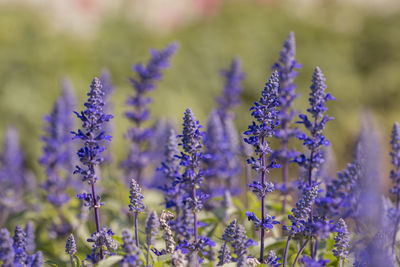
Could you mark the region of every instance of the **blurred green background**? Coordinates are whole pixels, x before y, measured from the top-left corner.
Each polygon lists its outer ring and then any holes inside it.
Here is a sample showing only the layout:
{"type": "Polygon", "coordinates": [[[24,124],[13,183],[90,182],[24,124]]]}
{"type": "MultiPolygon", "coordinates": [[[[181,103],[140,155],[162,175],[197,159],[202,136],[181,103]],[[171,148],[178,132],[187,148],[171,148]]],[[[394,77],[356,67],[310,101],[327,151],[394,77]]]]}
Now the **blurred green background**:
{"type": "Polygon", "coordinates": [[[42,117],[50,111],[54,101],[60,92],[60,78],[70,77],[79,98],[79,110],[92,78],[100,73],[103,68],[109,68],[116,88],[113,98],[116,130],[114,134],[113,149],[118,161],[125,156],[123,134],[129,126],[122,113],[127,109],[124,102],[127,95],[133,92],[126,80],[132,75],[131,67],[133,63],[147,61],[149,47],[160,48],[172,41],[179,42],[180,47],[157,90],[150,95],[155,99],[151,107],[154,117],[163,116],[169,117],[179,125],[184,109],[190,106],[203,124],[214,105],[214,98],[220,93],[222,86],[219,70],[227,67],[234,56],[240,57],[247,77],[244,83],[243,102],[238,110],[237,128],[243,132],[249,123],[250,116],[248,109],[253,101],[257,99],[270,72],[271,65],[277,60],[282,43],[290,31],[295,31],[297,42],[297,59],[303,66],[297,81],[300,97],[296,102],[296,107],[303,110],[307,105],[308,92],[313,68],[318,65],[325,73],[329,90],[338,100],[329,104],[329,113],[336,118],[327,128],[327,133],[341,164],[351,157],[348,149],[354,141],[360,126],[360,113],[370,110],[383,131],[383,141],[387,143],[391,124],[400,118],[400,9],[387,5],[379,5],[381,9],[351,1],[296,1],[194,1],[191,6],[178,1],[117,1],[118,5],[110,6],[99,4],[106,1],[59,1],[68,3],[66,7],[45,1],[41,4],[33,4],[29,1],[5,2],[0,4],[0,128],[0,138],[8,125],[16,125],[21,133],[23,146],[26,151],[29,166],[39,171],[37,160],[41,152],[42,117]]]}

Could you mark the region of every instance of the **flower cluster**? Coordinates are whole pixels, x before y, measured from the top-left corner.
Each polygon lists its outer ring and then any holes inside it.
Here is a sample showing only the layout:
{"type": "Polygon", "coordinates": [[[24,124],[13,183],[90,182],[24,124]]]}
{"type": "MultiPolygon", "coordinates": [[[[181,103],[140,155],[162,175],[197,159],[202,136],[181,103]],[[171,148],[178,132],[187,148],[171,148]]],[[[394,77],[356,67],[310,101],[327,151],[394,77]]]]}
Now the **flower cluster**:
{"type": "Polygon", "coordinates": [[[119,262],[120,266],[125,267],[132,267],[139,266],[143,263],[142,262],[140,258],[140,251],[135,245],[131,235],[130,234],[127,230],[123,230],[122,233],[122,239],[123,243],[122,247],[125,253],[126,253],[121,261],[119,262]]]}
{"type": "Polygon", "coordinates": [[[224,232],[222,239],[224,243],[220,250],[219,255],[219,261],[218,265],[220,266],[227,263],[233,261],[237,263],[237,266],[247,266],[247,258],[248,248],[253,245],[256,245],[257,243],[247,237],[245,229],[242,225],[238,224],[236,220],[233,220],[227,227],[224,232]],[[230,254],[230,249],[228,244],[231,246],[236,257],[234,259],[230,254]]]}
{"type": "Polygon", "coordinates": [[[34,237],[32,232],[31,234],[28,226],[28,236],[27,233],[20,225],[16,225],[14,232],[14,235],[12,239],[10,238],[10,234],[6,228],[0,229],[0,261],[4,267],[20,266],[24,266],[41,267],[43,264],[43,255],[41,251],[37,251],[35,254],[35,250],[34,237]]]}
{"type": "Polygon", "coordinates": [[[312,119],[310,120],[308,116],[304,114],[299,115],[300,119],[299,123],[303,124],[310,133],[309,137],[305,133],[299,134],[298,138],[302,141],[305,146],[309,149],[310,153],[309,157],[303,154],[296,157],[295,161],[301,166],[308,170],[308,183],[310,186],[314,182],[313,175],[313,171],[317,170],[320,165],[324,161],[321,147],[330,145],[329,141],[326,139],[322,132],[326,123],[333,119],[333,118],[323,114],[328,109],[325,106],[326,101],[335,100],[329,93],[325,93],[326,87],[325,82],[325,78],[320,68],[316,67],[313,74],[312,80],[311,91],[309,100],[310,106],[307,110],[312,119]]]}
{"type": "Polygon", "coordinates": [[[103,130],[103,125],[114,117],[108,114],[105,114],[103,110],[104,102],[103,98],[105,94],[103,91],[103,87],[100,79],[94,78],[90,87],[91,89],[88,95],[89,97],[87,101],[84,105],[86,109],[80,113],[76,112],[75,113],[82,123],[82,130],[80,129],[76,132],[72,132],[75,139],[79,139],[84,142],[83,146],[77,153],[81,162],[85,167],[77,166],[75,172],[82,175],[82,180],[86,181],[90,184],[95,183],[98,178],[95,172],[94,167],[103,161],[101,154],[106,148],[100,144],[104,140],[111,141],[112,137],[103,130]]]}
{"type": "Polygon", "coordinates": [[[298,112],[293,109],[294,100],[299,96],[295,92],[296,86],[294,83],[295,78],[299,75],[297,69],[301,68],[301,64],[298,63],[295,58],[296,54],[295,36],[293,32],[290,32],[281,49],[279,59],[273,66],[272,69],[277,71],[279,75],[280,86],[278,94],[280,110],[279,109],[278,118],[280,125],[276,130],[274,136],[280,140],[281,145],[279,149],[274,150],[273,156],[280,162],[282,163],[282,184],[276,184],[276,188],[283,194],[282,210],[286,212],[286,196],[291,186],[288,184],[289,176],[289,164],[294,157],[298,154],[294,149],[289,149],[289,140],[295,137],[299,134],[298,128],[293,127],[293,120],[298,112]]]}
{"type": "Polygon", "coordinates": [[[112,237],[114,234],[111,229],[106,226],[103,226],[102,230],[96,232],[91,235],[91,238],[86,239],[89,243],[93,243],[92,246],[92,252],[91,254],[87,256],[87,259],[93,263],[96,263],[101,260],[103,256],[101,255],[111,255],[113,251],[117,249],[118,247],[117,243],[116,243],[112,237]],[[103,249],[106,248],[106,250],[103,249]]]}
{"type": "Polygon", "coordinates": [[[3,152],[0,158],[0,185],[2,189],[0,192],[0,207],[6,218],[8,213],[19,212],[25,208],[25,204],[23,200],[23,194],[26,192],[30,185],[25,172],[24,163],[24,155],[19,143],[19,138],[18,131],[13,127],[8,127],[4,141],[3,152]]]}
{"type": "Polygon", "coordinates": [[[127,133],[126,137],[131,141],[131,144],[127,158],[127,159],[120,164],[124,168],[126,177],[135,177],[140,184],[142,180],[143,171],[150,161],[151,157],[151,153],[147,150],[149,141],[153,138],[153,129],[149,128],[143,127],[143,123],[147,122],[150,118],[150,111],[148,107],[152,99],[144,95],[156,88],[156,82],[162,78],[162,70],[168,67],[171,56],[174,54],[177,48],[177,44],[173,43],[159,51],[153,49],[150,51],[151,57],[147,64],[142,64],[140,63],[133,66],[133,70],[137,73],[138,78],[131,78],[130,82],[134,90],[134,95],[128,97],[127,104],[132,107],[132,110],[125,112],[125,116],[135,125],[127,133]]]}
{"type": "Polygon", "coordinates": [[[244,134],[249,136],[243,140],[250,145],[253,146],[257,157],[256,159],[252,157],[246,161],[253,167],[251,168],[260,174],[260,181],[255,181],[251,184],[249,186],[254,193],[261,198],[261,218],[260,220],[254,216],[248,218],[254,221],[256,225],[260,226],[261,230],[260,262],[264,262],[264,240],[265,230],[264,225],[265,223],[268,227],[272,221],[267,219],[267,215],[265,211],[265,200],[266,194],[272,192],[274,188],[273,184],[266,181],[266,176],[271,169],[277,168],[281,167],[270,157],[269,163],[267,163],[266,155],[273,153],[269,145],[267,138],[272,137],[276,128],[279,124],[278,117],[278,109],[279,103],[278,99],[279,83],[278,71],[274,71],[265,86],[259,101],[254,103],[254,106],[250,108],[251,114],[255,120],[244,134]]]}
{"type": "Polygon", "coordinates": [[[296,208],[292,208],[292,214],[288,216],[289,220],[290,220],[292,225],[282,227],[286,230],[288,230],[290,235],[304,234],[307,226],[308,220],[310,217],[311,210],[316,198],[317,198],[319,190],[318,185],[311,187],[307,187],[304,189],[301,197],[296,204],[296,208]]]}
{"type": "Polygon", "coordinates": [[[333,255],[338,258],[338,260],[342,261],[348,257],[349,251],[349,235],[345,221],[344,221],[341,217],[337,223],[336,230],[337,234],[334,239],[335,241],[335,246],[334,244],[335,249],[333,251],[333,255]]]}

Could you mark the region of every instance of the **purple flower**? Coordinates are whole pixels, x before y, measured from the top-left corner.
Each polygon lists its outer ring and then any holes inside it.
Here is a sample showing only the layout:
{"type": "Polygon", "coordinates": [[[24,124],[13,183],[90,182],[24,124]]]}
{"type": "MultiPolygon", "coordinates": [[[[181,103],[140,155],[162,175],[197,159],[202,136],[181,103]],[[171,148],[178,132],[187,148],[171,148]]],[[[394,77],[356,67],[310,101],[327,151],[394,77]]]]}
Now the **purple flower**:
{"type": "Polygon", "coordinates": [[[124,257],[120,262],[120,266],[125,267],[125,266],[132,267],[139,266],[143,263],[142,262],[140,258],[140,251],[135,245],[131,235],[130,234],[127,230],[123,230],[122,233],[122,237],[123,243],[122,247],[125,253],[124,257]]]}
{"type": "Polygon", "coordinates": [[[295,37],[293,32],[290,32],[281,49],[279,60],[273,65],[272,69],[277,71],[279,75],[280,87],[278,92],[280,111],[279,109],[278,118],[280,125],[276,130],[274,136],[280,140],[281,147],[273,152],[273,157],[283,164],[282,172],[283,180],[282,185],[277,188],[284,196],[282,203],[282,209],[284,214],[286,210],[286,199],[287,191],[280,191],[280,189],[285,189],[291,184],[288,184],[289,174],[289,164],[298,153],[293,149],[289,149],[289,144],[290,140],[299,134],[299,130],[295,127],[293,127],[293,119],[298,113],[298,111],[294,110],[293,106],[294,100],[299,96],[295,92],[296,86],[293,81],[298,75],[297,69],[301,68],[301,64],[298,63],[295,58],[296,54],[295,37]]]}
{"type": "Polygon", "coordinates": [[[224,89],[223,90],[223,94],[216,99],[217,103],[219,104],[218,111],[220,115],[223,119],[230,115],[231,109],[236,106],[240,103],[240,96],[243,90],[241,84],[242,80],[245,78],[245,74],[241,70],[241,65],[239,59],[235,58],[232,62],[230,68],[227,70],[222,70],[221,74],[225,79],[224,89]]]}
{"type": "Polygon", "coordinates": [[[92,263],[96,263],[100,260],[102,259],[102,253],[105,255],[109,255],[115,250],[119,247],[118,246],[115,242],[112,237],[114,234],[111,229],[106,226],[103,226],[100,231],[94,232],[91,236],[91,238],[88,238],[87,241],[92,244],[92,254],[88,257],[92,263]]]}
{"type": "Polygon", "coordinates": [[[310,132],[310,136],[308,136],[304,133],[298,135],[299,140],[303,141],[303,145],[307,147],[310,152],[310,156],[308,158],[303,154],[296,157],[295,161],[301,166],[309,171],[308,178],[308,184],[311,186],[314,180],[312,176],[312,171],[318,169],[321,163],[324,161],[321,149],[322,146],[329,146],[329,142],[325,137],[322,132],[327,122],[334,118],[324,115],[327,109],[325,106],[326,101],[335,100],[329,93],[325,93],[326,87],[325,82],[325,78],[319,67],[316,67],[313,74],[312,80],[311,91],[309,99],[310,106],[307,110],[311,117],[311,121],[308,116],[304,114],[299,115],[300,121],[297,122],[304,125],[306,129],[310,132]]]}
{"type": "Polygon", "coordinates": [[[144,197],[142,193],[141,192],[142,189],[140,187],[134,179],[131,179],[130,184],[130,194],[129,199],[130,197],[130,202],[129,207],[130,211],[135,212],[144,212],[145,206],[143,202],[144,197]]]}
{"type": "Polygon", "coordinates": [[[103,140],[111,141],[111,136],[106,134],[106,133],[103,129],[103,125],[112,119],[113,115],[105,114],[103,110],[104,102],[103,98],[104,96],[103,88],[101,82],[98,78],[94,78],[91,85],[91,89],[88,95],[89,97],[87,101],[84,105],[86,109],[80,113],[76,112],[75,113],[82,123],[82,130],[80,129],[76,132],[72,132],[75,139],[79,139],[84,142],[83,147],[79,150],[77,154],[79,157],[81,162],[85,167],[77,166],[74,173],[78,173],[82,175],[83,181],[86,181],[90,184],[96,182],[98,178],[94,170],[95,166],[100,164],[103,160],[101,153],[107,148],[100,145],[103,140]]]}
{"type": "Polygon", "coordinates": [[[307,256],[303,256],[301,260],[299,261],[302,263],[306,266],[309,267],[325,267],[329,261],[330,260],[325,260],[322,258],[318,260],[314,259],[311,258],[307,256]]]}
{"type": "Polygon", "coordinates": [[[344,260],[348,257],[350,245],[349,247],[349,233],[347,229],[347,226],[344,220],[340,218],[338,222],[337,223],[335,231],[337,232],[337,234],[334,239],[335,243],[333,251],[333,255],[338,258],[339,262],[344,260]]]}
{"type": "Polygon", "coordinates": [[[14,254],[13,242],[7,229],[3,228],[4,229],[0,229],[0,260],[2,263],[4,267],[11,267],[13,266],[14,258],[15,252],[14,254]]]}
{"type": "Polygon", "coordinates": [[[292,224],[291,226],[284,226],[284,229],[289,231],[289,235],[305,234],[307,224],[314,202],[317,197],[319,189],[317,185],[312,187],[304,187],[301,197],[296,204],[296,208],[292,208],[292,215],[289,215],[288,217],[292,224]]]}
{"type": "Polygon", "coordinates": [[[75,255],[77,251],[76,244],[73,234],[70,234],[66,242],[65,248],[65,252],[71,256],[75,255]]]}
{"type": "Polygon", "coordinates": [[[72,109],[74,105],[74,98],[71,87],[65,84],[63,87],[63,92],[54,105],[51,113],[44,118],[46,125],[44,128],[45,135],[41,138],[44,144],[43,150],[43,154],[39,161],[41,165],[45,168],[47,180],[42,184],[42,188],[47,191],[47,200],[56,207],[59,207],[68,202],[69,198],[66,192],[66,188],[72,185],[70,171],[73,163],[72,154],[72,148],[70,133],[73,127],[72,114],[72,109]]]}
{"type": "Polygon", "coordinates": [[[26,251],[27,243],[26,238],[26,234],[25,232],[20,225],[17,225],[14,232],[13,242],[14,254],[15,254],[14,259],[14,264],[18,265],[19,264],[24,265],[28,258],[28,255],[26,251]]]}
{"type": "Polygon", "coordinates": [[[274,71],[265,86],[260,99],[250,109],[252,117],[255,119],[244,134],[249,136],[243,140],[253,147],[257,158],[249,157],[246,162],[251,165],[253,170],[259,173],[260,177],[260,181],[256,181],[249,185],[252,191],[261,198],[261,219],[258,223],[253,217],[256,226],[259,225],[261,229],[260,261],[264,262],[264,238],[265,232],[264,223],[267,217],[265,209],[265,197],[267,193],[272,192],[273,188],[273,184],[266,182],[266,176],[270,170],[281,167],[271,157],[267,160],[266,156],[272,153],[272,149],[269,146],[268,138],[273,137],[276,127],[279,127],[278,112],[279,102],[278,98],[279,84],[279,79],[278,72],[274,71]]]}
{"type": "Polygon", "coordinates": [[[25,204],[23,201],[23,193],[30,187],[29,182],[25,173],[23,152],[20,146],[18,131],[13,127],[9,127],[7,130],[4,142],[3,151],[0,160],[0,185],[2,189],[0,192],[0,207],[2,208],[2,212],[7,213],[14,212],[18,212],[24,209],[25,204]]]}
{"type": "Polygon", "coordinates": [[[127,104],[132,107],[132,110],[125,113],[125,115],[135,126],[129,130],[126,136],[131,142],[130,150],[127,159],[120,164],[124,169],[127,177],[134,177],[141,185],[142,179],[143,169],[148,165],[151,160],[151,152],[147,148],[150,141],[153,137],[153,129],[144,127],[141,125],[150,119],[150,111],[148,107],[152,99],[144,95],[156,88],[156,82],[162,78],[162,70],[169,67],[170,58],[175,52],[177,48],[177,44],[173,43],[159,51],[153,49],[150,51],[151,57],[149,61],[146,65],[141,63],[134,65],[133,70],[137,73],[137,78],[131,78],[130,82],[134,90],[134,95],[128,97],[127,104]]]}

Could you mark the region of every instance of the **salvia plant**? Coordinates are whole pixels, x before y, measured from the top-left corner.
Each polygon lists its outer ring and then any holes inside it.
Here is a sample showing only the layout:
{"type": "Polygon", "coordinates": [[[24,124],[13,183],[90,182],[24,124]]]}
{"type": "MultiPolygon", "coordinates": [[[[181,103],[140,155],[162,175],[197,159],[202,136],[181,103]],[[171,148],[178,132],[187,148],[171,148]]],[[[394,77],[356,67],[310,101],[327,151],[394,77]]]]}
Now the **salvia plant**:
{"type": "Polygon", "coordinates": [[[126,134],[126,138],[130,140],[130,146],[128,155],[126,160],[120,164],[124,168],[126,177],[134,177],[140,183],[142,183],[145,168],[149,165],[152,152],[149,151],[149,142],[154,136],[154,130],[146,124],[150,119],[150,109],[148,107],[152,100],[146,94],[156,89],[156,84],[162,77],[162,70],[169,67],[170,58],[175,52],[177,48],[177,44],[173,43],[163,49],[158,51],[154,49],[150,50],[151,58],[147,64],[140,63],[133,66],[133,71],[137,73],[137,78],[131,78],[130,82],[134,90],[134,94],[129,96],[126,103],[133,109],[124,114],[133,125],[126,134]]]}
{"type": "Polygon", "coordinates": [[[184,111],[182,127],[178,129],[165,118],[151,118],[149,93],[155,89],[177,48],[176,43],[159,50],[152,50],[148,63],[134,65],[135,78],[129,79],[134,89],[127,102],[130,109],[125,115],[131,123],[126,138],[128,157],[115,169],[113,152],[107,150],[114,128],[111,123],[113,108],[111,97],[114,88],[108,71],[93,79],[82,112],[74,112],[82,125],[77,131],[73,120],[75,97],[68,82],[62,83],[62,91],[44,120],[42,139],[43,147],[39,162],[43,170],[41,175],[30,174],[16,127],[8,127],[0,160],[0,265],[7,267],[74,266],[178,266],[294,266],[311,267],[334,266],[385,267],[400,266],[398,235],[400,224],[400,125],[394,123],[390,139],[391,152],[390,190],[385,197],[380,178],[381,153],[379,129],[368,114],[363,116],[361,131],[354,145],[353,157],[336,175],[328,171],[336,166],[328,160],[326,126],[333,118],[327,115],[327,103],[334,99],[328,92],[324,75],[319,67],[314,68],[306,112],[298,111],[294,101],[300,97],[295,81],[301,66],[296,59],[295,36],[291,31],[285,41],[267,82],[254,103],[248,107],[251,118],[247,131],[239,132],[236,128],[236,107],[240,105],[245,75],[237,57],[221,74],[224,80],[223,89],[216,99],[216,105],[208,113],[208,120],[204,129],[189,107],[184,111]],[[92,219],[85,219],[86,212],[92,219]],[[76,190],[78,199],[73,197],[76,190]]]}

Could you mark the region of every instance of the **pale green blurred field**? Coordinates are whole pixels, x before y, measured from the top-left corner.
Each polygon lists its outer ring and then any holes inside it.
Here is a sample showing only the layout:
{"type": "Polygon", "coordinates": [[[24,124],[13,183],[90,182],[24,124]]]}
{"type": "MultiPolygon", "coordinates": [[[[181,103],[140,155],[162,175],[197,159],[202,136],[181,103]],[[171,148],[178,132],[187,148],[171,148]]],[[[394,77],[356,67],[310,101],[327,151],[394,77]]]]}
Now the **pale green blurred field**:
{"type": "Polygon", "coordinates": [[[178,124],[185,108],[190,106],[204,125],[208,113],[214,104],[214,97],[220,93],[222,84],[218,71],[228,66],[233,56],[240,56],[247,76],[244,85],[243,103],[238,110],[238,130],[245,131],[251,117],[247,111],[251,104],[258,96],[270,71],[270,67],[278,57],[281,44],[290,30],[296,33],[298,61],[304,65],[297,82],[301,96],[296,103],[298,108],[305,109],[307,102],[308,89],[313,68],[317,65],[325,72],[329,90],[338,100],[329,104],[329,113],[336,117],[326,130],[341,163],[350,158],[349,148],[352,144],[359,128],[360,113],[366,110],[372,111],[382,130],[383,141],[387,143],[390,126],[396,120],[400,120],[400,14],[380,15],[354,7],[337,5],[332,2],[320,6],[304,15],[297,15],[286,6],[276,4],[266,5],[226,1],[218,14],[192,23],[163,34],[157,34],[122,16],[110,14],[103,19],[98,30],[88,37],[55,29],[50,21],[40,11],[21,7],[3,6],[0,10],[0,110],[2,117],[0,121],[0,137],[8,125],[13,124],[20,130],[29,165],[39,171],[37,160],[41,145],[39,141],[43,115],[49,112],[59,92],[59,80],[67,75],[74,85],[80,100],[80,107],[92,78],[106,66],[111,71],[116,88],[114,98],[116,131],[113,143],[114,154],[120,159],[124,156],[125,139],[121,138],[129,125],[122,115],[125,109],[124,100],[131,90],[126,78],[132,75],[131,64],[148,59],[148,48],[153,47],[159,48],[172,41],[180,42],[179,50],[157,91],[150,93],[155,102],[151,105],[154,116],[168,116],[178,124]]]}

